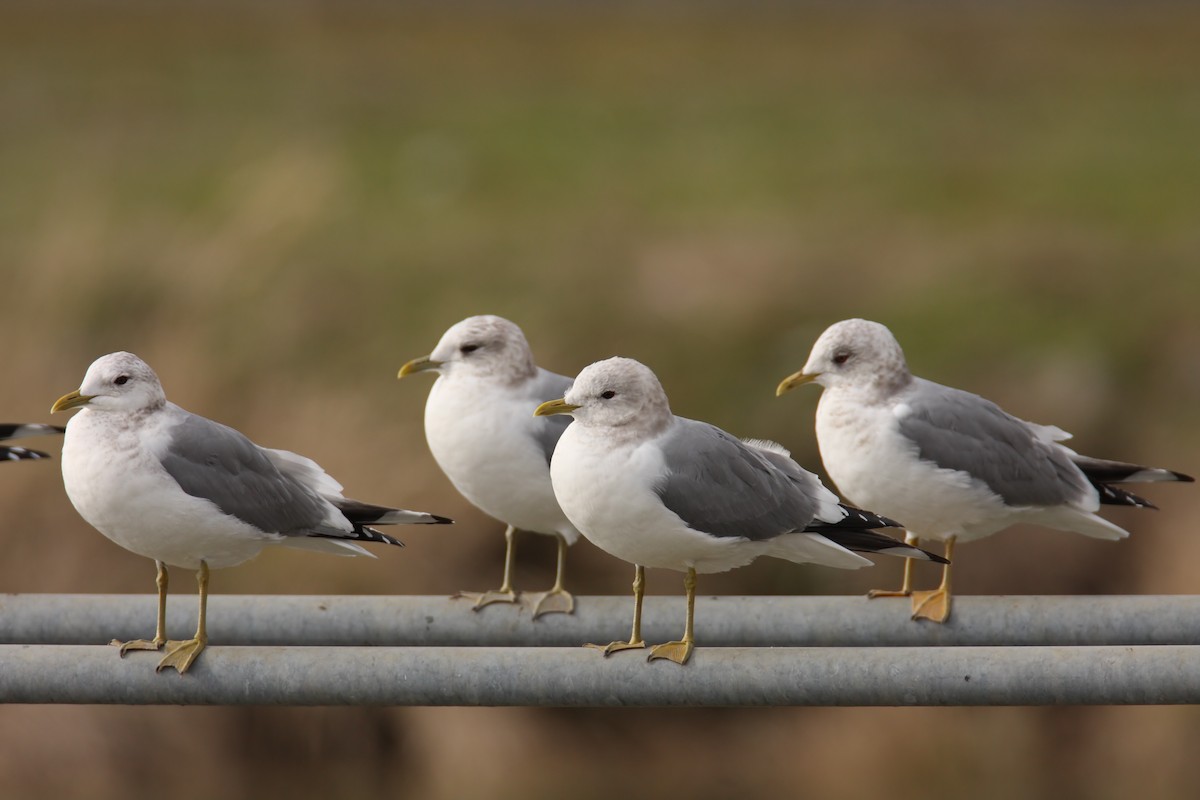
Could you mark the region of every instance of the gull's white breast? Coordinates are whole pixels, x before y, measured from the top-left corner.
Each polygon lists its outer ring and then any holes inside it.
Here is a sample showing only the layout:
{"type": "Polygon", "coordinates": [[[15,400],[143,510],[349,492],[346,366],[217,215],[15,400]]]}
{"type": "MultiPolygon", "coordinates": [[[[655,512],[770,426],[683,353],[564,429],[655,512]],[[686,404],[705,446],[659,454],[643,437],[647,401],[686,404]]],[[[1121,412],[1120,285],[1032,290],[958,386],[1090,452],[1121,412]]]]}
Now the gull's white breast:
{"type": "Polygon", "coordinates": [[[768,551],[770,545],[735,537],[717,537],[690,528],[663,504],[654,488],[667,472],[661,450],[653,441],[613,446],[602,434],[576,424],[569,427],[560,439],[551,467],[554,490],[562,509],[588,540],[615,557],[634,564],[683,571],[693,566],[700,573],[720,572],[744,565],[768,551]]]}
{"type": "Polygon", "coordinates": [[[255,556],[265,546],[285,537],[263,532],[223,512],[211,502],[187,495],[162,467],[156,452],[165,448],[171,417],[165,410],[147,415],[136,430],[111,414],[83,408],[68,424],[62,454],[62,472],[67,495],[82,517],[115,543],[137,554],[175,566],[197,570],[202,559],[215,569],[235,565],[255,556]]]}
{"type": "Polygon", "coordinates": [[[903,404],[890,400],[877,403],[863,403],[855,396],[826,387],[816,413],[816,431],[823,465],[840,493],[851,503],[897,520],[914,536],[941,541],[953,535],[963,542],[983,537],[1021,520],[1023,510],[1007,508],[1002,499],[981,482],[961,471],[944,469],[919,458],[914,444],[900,433],[898,419],[905,411],[903,404]]]}
{"type": "Polygon", "coordinates": [[[543,419],[534,417],[533,413],[540,401],[532,399],[518,389],[487,384],[477,379],[443,375],[438,378],[430,392],[425,411],[425,431],[428,444],[435,461],[461,494],[482,511],[521,530],[546,534],[559,533],[571,544],[578,538],[578,532],[559,506],[551,486],[549,464],[534,432],[543,419]]]}

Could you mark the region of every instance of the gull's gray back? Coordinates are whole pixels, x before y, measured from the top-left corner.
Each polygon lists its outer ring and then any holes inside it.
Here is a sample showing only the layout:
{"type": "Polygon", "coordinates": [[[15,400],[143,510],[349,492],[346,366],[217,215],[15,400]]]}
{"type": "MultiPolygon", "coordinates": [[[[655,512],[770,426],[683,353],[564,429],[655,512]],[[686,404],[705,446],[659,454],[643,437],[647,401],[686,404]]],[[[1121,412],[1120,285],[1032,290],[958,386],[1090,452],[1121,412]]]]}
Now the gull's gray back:
{"type": "MultiPolygon", "coordinates": [[[[539,368],[537,376],[530,382],[530,391],[533,398],[529,412],[531,419],[533,410],[543,402],[563,397],[572,385],[574,379],[539,368]]],[[[534,418],[534,434],[549,464],[556,446],[563,432],[572,421],[572,417],[565,415],[554,415],[534,418]]]]}
{"type": "Polygon", "coordinates": [[[753,540],[765,540],[804,528],[813,518],[817,505],[813,497],[812,478],[785,456],[757,450],[713,425],[676,417],[676,423],[661,441],[668,475],[657,491],[664,505],[691,527],[718,537],[743,537],[753,540]]]}
{"type": "Polygon", "coordinates": [[[1010,506],[1049,506],[1073,503],[1090,492],[1090,485],[1063,448],[1041,439],[1033,426],[1008,414],[992,402],[971,393],[916,378],[908,391],[898,399],[908,404],[912,412],[899,418],[899,431],[916,446],[919,457],[943,468],[966,472],[986,485],[1010,506]]]}
{"type": "Polygon", "coordinates": [[[187,494],[211,501],[222,511],[263,531],[291,535],[301,535],[326,528],[327,506],[319,496],[279,470],[262,450],[238,431],[184,410],[182,420],[169,430],[170,444],[160,460],[163,467],[187,494]]]}

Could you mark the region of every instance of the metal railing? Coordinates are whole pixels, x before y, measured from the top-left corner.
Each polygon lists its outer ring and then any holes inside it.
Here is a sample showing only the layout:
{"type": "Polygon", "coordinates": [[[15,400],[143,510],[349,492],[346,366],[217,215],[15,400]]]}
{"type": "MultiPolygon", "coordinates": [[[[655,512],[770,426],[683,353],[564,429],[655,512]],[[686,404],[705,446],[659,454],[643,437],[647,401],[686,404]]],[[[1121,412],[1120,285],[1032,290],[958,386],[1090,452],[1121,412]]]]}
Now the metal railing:
{"type": "MultiPolygon", "coordinates": [[[[122,660],[106,641],[150,636],[154,627],[155,599],[148,595],[0,595],[0,701],[13,703],[332,704],[597,706],[1158,704],[1200,702],[1200,596],[1074,597],[958,597],[949,624],[910,621],[905,600],[867,600],[861,597],[730,597],[698,599],[696,616],[697,649],[686,668],[667,662],[646,663],[644,651],[625,651],[606,658],[579,645],[627,637],[633,601],[625,597],[580,597],[575,615],[548,615],[534,622],[521,606],[493,606],[474,613],[466,601],[415,596],[213,596],[209,604],[209,647],[187,675],[154,672],[158,654],[132,653],[122,660]]],[[[646,602],[642,633],[651,644],[677,638],[683,627],[683,598],[652,596],[646,602]]],[[[195,628],[194,598],[172,595],[168,621],[170,635],[184,638],[195,628]]]]}

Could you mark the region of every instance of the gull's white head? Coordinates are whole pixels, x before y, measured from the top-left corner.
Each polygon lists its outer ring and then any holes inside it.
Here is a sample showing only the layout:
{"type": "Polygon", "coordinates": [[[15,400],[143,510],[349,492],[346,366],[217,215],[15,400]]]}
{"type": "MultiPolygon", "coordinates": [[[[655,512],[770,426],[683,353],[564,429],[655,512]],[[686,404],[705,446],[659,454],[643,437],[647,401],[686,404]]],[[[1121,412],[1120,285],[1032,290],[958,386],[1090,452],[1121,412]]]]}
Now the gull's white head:
{"type": "Polygon", "coordinates": [[[542,415],[561,413],[571,414],[579,426],[619,429],[638,435],[653,434],[671,422],[672,415],[666,393],[654,373],[646,366],[632,359],[615,357],[587,366],[576,378],[572,387],[563,399],[544,403],[535,413],[542,415]]]}
{"type": "Polygon", "coordinates": [[[444,374],[459,373],[487,377],[508,382],[518,382],[537,375],[537,369],[531,350],[521,329],[509,320],[493,315],[468,317],[448,329],[429,356],[408,361],[401,369],[398,377],[404,377],[415,372],[431,370],[444,374]]]}
{"type": "Polygon", "coordinates": [[[52,407],[52,413],[77,407],[85,407],[99,411],[122,412],[128,413],[152,410],[162,407],[166,401],[164,392],[158,377],[151,367],[135,355],[127,352],[116,352],[98,358],[90,365],[78,390],[63,396],[52,407]]]}
{"type": "Polygon", "coordinates": [[[781,394],[803,383],[816,382],[827,388],[854,388],[877,392],[890,392],[905,386],[911,379],[902,350],[890,330],[882,324],[862,319],[849,319],[831,325],[817,340],[803,369],[785,379],[778,387],[777,394],[781,394]]]}

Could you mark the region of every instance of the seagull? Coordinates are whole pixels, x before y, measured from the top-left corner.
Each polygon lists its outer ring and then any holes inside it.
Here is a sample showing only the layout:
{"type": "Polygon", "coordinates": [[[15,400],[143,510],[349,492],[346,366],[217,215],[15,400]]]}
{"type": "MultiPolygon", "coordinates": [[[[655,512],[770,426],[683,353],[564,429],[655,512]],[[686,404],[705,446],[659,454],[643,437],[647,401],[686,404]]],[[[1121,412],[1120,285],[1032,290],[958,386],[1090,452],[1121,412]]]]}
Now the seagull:
{"type": "MultiPolygon", "coordinates": [[[[65,429],[59,426],[32,423],[18,424],[0,424],[0,441],[33,436],[56,434],[62,434],[65,429]]],[[[35,460],[49,458],[49,453],[17,446],[0,446],[0,461],[35,460]]]]}
{"type": "Polygon", "coordinates": [[[629,641],[594,646],[608,655],[619,650],[645,647],[640,631],[645,566],[684,571],[688,613],[683,639],[654,646],[647,657],[685,664],[692,654],[696,574],[729,571],[764,555],[849,569],[873,564],[855,551],[943,560],[870,529],[899,526],[890,520],[839,503],[836,496],[790,458],[787,451],[773,442],[739,439],[714,426],[674,415],[662,386],[651,369],[632,359],[615,357],[585,367],[564,397],[541,404],[534,413],[539,416],[569,414],[575,418],[560,440],[551,464],[552,487],[563,509],[586,538],[610,554],[635,565],[633,630],[629,641]]]}
{"type": "Polygon", "coordinates": [[[285,545],[336,554],[372,556],[356,542],[403,544],[367,526],[403,523],[449,523],[443,516],[371,505],[342,497],[342,486],[311,459],[290,452],[259,447],[234,429],[189,412],[168,401],[156,373],[132,353],[120,352],[99,357],[87,370],[80,388],[56,400],[51,412],[82,408],[67,424],[61,465],[67,496],[83,518],[116,544],[157,562],[158,624],[153,640],[113,641],[123,657],[129,650],[167,650],[156,670],[173,667],[181,674],[188,670],[207,643],[205,620],[209,571],[243,563],[269,545],[285,545]],[[198,571],[199,621],[194,639],[167,642],[164,623],[169,565],[198,571]]]}
{"type": "MultiPolygon", "coordinates": [[[[1056,427],[1030,423],[1010,415],[986,398],[911,375],[898,342],[884,324],[854,318],[831,325],[816,342],[804,367],[778,384],[777,396],[810,381],[825,387],[816,413],[816,432],[824,467],[845,498],[904,521],[910,545],[929,539],[944,542],[946,559],[952,558],[955,541],[973,541],[1023,521],[1109,540],[1125,539],[1129,532],[1095,514],[1102,503],[1154,509],[1150,502],[1114,485],[1127,482],[1192,481],[1191,477],[1174,471],[1081,456],[1063,444],[1071,435],[1056,427]]],[[[911,596],[913,618],[944,622],[951,612],[950,565],[946,565],[937,590],[913,592],[910,560],[899,591],[873,591],[870,596],[911,596]]]]}
{"type": "Polygon", "coordinates": [[[551,590],[538,594],[533,602],[533,619],[550,612],[573,613],[574,598],[563,586],[566,548],[578,539],[579,533],[556,502],[550,479],[550,460],[560,436],[571,420],[560,418],[534,418],[531,413],[542,401],[562,396],[571,385],[571,379],[537,367],[524,334],[517,325],[496,315],[472,316],[448,328],[430,355],[409,361],[399,370],[399,379],[425,370],[439,373],[426,402],[424,421],[426,438],[434,459],[456,489],[477,508],[506,524],[506,555],[501,588],[480,593],[459,592],[458,596],[475,599],[475,611],[491,603],[518,603],[511,578],[516,530],[523,530],[555,537],[558,546],[556,580],[551,590]]]}

